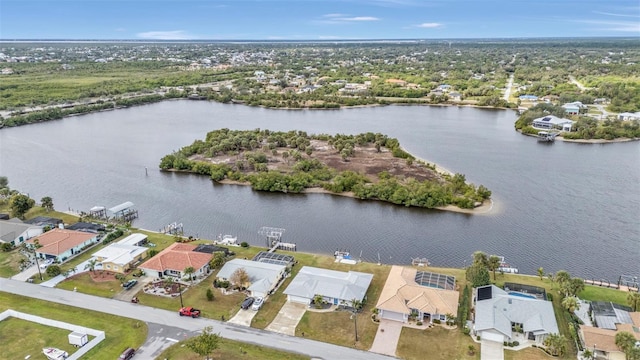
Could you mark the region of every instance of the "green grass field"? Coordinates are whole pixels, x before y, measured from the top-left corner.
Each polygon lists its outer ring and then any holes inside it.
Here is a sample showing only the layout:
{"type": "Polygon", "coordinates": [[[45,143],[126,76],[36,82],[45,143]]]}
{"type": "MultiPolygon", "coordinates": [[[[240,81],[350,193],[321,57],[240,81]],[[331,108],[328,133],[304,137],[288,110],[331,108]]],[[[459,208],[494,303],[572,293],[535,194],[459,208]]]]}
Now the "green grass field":
{"type": "MultiPolygon", "coordinates": [[[[298,360],[309,359],[308,356],[276,350],[260,346],[225,339],[221,339],[219,343],[219,348],[215,350],[209,358],[215,360],[219,359],[230,360],[250,359],[261,360],[298,360]]],[[[159,355],[156,359],[173,360],[202,360],[203,358],[182,345],[184,343],[177,343],[159,355]]]]}
{"type": "MultiPolygon", "coordinates": [[[[107,360],[117,359],[122,350],[128,347],[138,348],[145,340],[147,335],[147,327],[145,323],[139,321],[87,310],[82,310],[68,306],[0,292],[0,311],[10,309],[83,326],[94,329],[105,331],[106,338],[86,355],[86,359],[107,360]]],[[[0,325],[0,338],[2,338],[2,358],[11,359],[23,359],[25,356],[15,357],[5,357],[5,351],[20,354],[20,348],[31,348],[38,340],[29,332],[29,336],[22,336],[11,342],[5,341],[10,335],[4,331],[4,320],[0,325]]],[[[36,346],[40,348],[39,354],[31,353],[32,358],[43,358],[39,341],[36,346]]],[[[64,338],[59,348],[66,349],[63,343],[67,341],[68,330],[64,330],[64,338]]],[[[51,334],[59,334],[52,330],[51,330],[51,334]]],[[[22,326],[10,324],[8,326],[22,326]]],[[[28,328],[32,328],[31,323],[28,328]]],[[[55,337],[60,335],[51,335],[55,337]]]]}

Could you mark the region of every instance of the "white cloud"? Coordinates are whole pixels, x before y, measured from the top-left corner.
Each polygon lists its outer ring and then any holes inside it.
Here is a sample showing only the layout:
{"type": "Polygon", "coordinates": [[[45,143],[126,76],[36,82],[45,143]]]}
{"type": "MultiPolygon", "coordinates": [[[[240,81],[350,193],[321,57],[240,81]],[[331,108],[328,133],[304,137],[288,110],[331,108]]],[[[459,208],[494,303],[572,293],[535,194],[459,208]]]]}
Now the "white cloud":
{"type": "Polygon", "coordinates": [[[347,16],[345,14],[337,13],[332,13],[330,14],[326,14],[322,16],[325,18],[336,18],[343,17],[347,16]]]}
{"type": "Polygon", "coordinates": [[[379,21],[380,19],[375,17],[367,16],[358,16],[356,17],[350,17],[336,18],[337,20],[344,21],[379,21]]]}
{"type": "Polygon", "coordinates": [[[437,23],[434,22],[430,23],[424,23],[417,25],[417,27],[422,28],[437,28],[442,26],[442,24],[441,23],[437,23]]]}
{"type": "Polygon", "coordinates": [[[172,31],[154,31],[142,32],[135,35],[140,38],[144,39],[161,40],[183,40],[194,39],[195,37],[187,32],[183,30],[176,30],[172,31]]]}
{"type": "Polygon", "coordinates": [[[614,13],[597,11],[593,11],[593,13],[603,15],[621,17],[625,17],[640,18],[640,15],[634,14],[628,14],[614,13]]]}
{"type": "Polygon", "coordinates": [[[595,30],[605,31],[622,32],[629,32],[640,33],[640,23],[633,21],[618,21],[596,20],[577,20],[577,22],[589,24],[593,25],[597,25],[599,27],[592,29],[595,30]]]}

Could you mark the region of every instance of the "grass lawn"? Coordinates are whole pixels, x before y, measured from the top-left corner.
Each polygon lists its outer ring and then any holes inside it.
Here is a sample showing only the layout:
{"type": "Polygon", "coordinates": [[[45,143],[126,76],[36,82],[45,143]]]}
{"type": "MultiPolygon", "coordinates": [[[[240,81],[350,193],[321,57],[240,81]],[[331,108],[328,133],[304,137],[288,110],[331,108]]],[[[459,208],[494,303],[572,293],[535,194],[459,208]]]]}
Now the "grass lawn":
{"type": "Polygon", "coordinates": [[[27,258],[20,253],[18,248],[16,248],[11,251],[5,252],[0,251],[0,277],[8,278],[18,273],[19,273],[19,267],[21,259],[25,259],[27,258]]]}
{"type": "Polygon", "coordinates": [[[589,285],[586,285],[584,290],[577,295],[581,299],[593,301],[608,301],[627,306],[629,306],[627,300],[628,292],[622,291],[615,289],[589,285]]]}
{"type": "Polygon", "coordinates": [[[68,337],[70,330],[48,326],[25,320],[14,318],[9,318],[0,322],[0,337],[3,343],[2,350],[2,357],[6,359],[23,359],[30,355],[33,358],[43,358],[42,351],[43,347],[54,347],[66,351],[71,355],[76,351],[75,347],[69,344],[68,337]],[[29,342],[22,341],[25,337],[27,333],[30,340],[29,342]]]}
{"type": "MultiPolygon", "coordinates": [[[[220,339],[219,348],[215,350],[210,359],[214,359],[237,360],[241,359],[272,360],[298,360],[309,359],[308,356],[301,355],[272,349],[265,347],[224,339],[220,339]]],[[[156,359],[175,360],[202,360],[203,357],[196,354],[184,346],[182,342],[172,346],[159,355],[156,359]]]]}
{"type": "Polygon", "coordinates": [[[397,356],[404,359],[440,359],[444,360],[459,359],[480,359],[480,344],[475,343],[469,336],[465,336],[459,329],[448,330],[438,326],[423,330],[403,327],[396,351],[397,356]],[[473,345],[475,349],[475,355],[468,355],[469,345],[473,345]]]}
{"type": "MultiPolygon", "coordinates": [[[[88,359],[107,360],[117,359],[119,355],[125,348],[130,347],[138,348],[145,340],[147,335],[147,325],[139,321],[78,308],[0,292],[0,311],[10,309],[74,324],[105,331],[106,339],[84,356],[88,359]]],[[[3,351],[2,358],[9,358],[16,359],[25,357],[7,357],[4,352],[10,348],[28,347],[38,339],[31,332],[23,333],[30,336],[22,336],[15,342],[4,341],[6,338],[3,332],[1,338],[3,339],[2,346],[3,351]]],[[[43,358],[43,355],[32,354],[32,358],[43,358]]],[[[69,331],[65,331],[63,343],[67,338],[69,331]]]]}
{"type": "MultiPolygon", "coordinates": [[[[94,281],[88,273],[82,273],[71,277],[59,283],[56,287],[59,288],[73,291],[75,289],[79,292],[91,295],[99,296],[107,298],[111,298],[116,294],[122,290],[121,284],[118,280],[106,281],[94,281]]],[[[100,274],[100,271],[96,271],[97,274],[100,274]]]]}
{"type": "MultiPolygon", "coordinates": [[[[529,360],[552,359],[559,359],[559,357],[554,357],[548,354],[542,350],[537,348],[529,348],[517,351],[505,350],[504,353],[504,360],[529,360]]],[[[570,359],[572,357],[565,357],[566,359],[570,359]]]]}

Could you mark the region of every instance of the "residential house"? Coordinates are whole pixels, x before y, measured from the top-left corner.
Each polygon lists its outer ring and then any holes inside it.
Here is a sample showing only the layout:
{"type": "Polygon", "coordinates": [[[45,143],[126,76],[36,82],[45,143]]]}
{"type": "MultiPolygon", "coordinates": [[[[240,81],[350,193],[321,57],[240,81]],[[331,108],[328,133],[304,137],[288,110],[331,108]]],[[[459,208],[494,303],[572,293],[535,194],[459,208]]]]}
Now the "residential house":
{"type": "Polygon", "coordinates": [[[580,112],[585,106],[580,102],[571,102],[573,103],[568,103],[561,105],[564,109],[566,114],[573,115],[578,115],[580,112]]]}
{"type": "Polygon", "coordinates": [[[447,92],[449,92],[452,88],[452,86],[447,84],[442,84],[437,87],[437,90],[439,90],[446,93],[447,92]]]}
{"type": "Polygon", "coordinates": [[[448,95],[450,100],[457,101],[461,101],[462,99],[462,94],[461,94],[458,92],[450,92],[448,95]]]}
{"type": "Polygon", "coordinates": [[[130,270],[134,265],[142,260],[146,255],[148,248],[119,242],[108,245],[93,254],[93,258],[102,264],[102,269],[120,273],[124,273],[130,270]]]}
{"type": "Polygon", "coordinates": [[[325,301],[335,305],[351,305],[352,300],[363,301],[370,284],[373,278],[373,274],[350,271],[348,272],[338,271],[305,266],[298,273],[284,292],[287,296],[288,301],[307,304],[310,304],[316,295],[321,295],[325,301]]]}
{"type": "Polygon", "coordinates": [[[240,259],[234,259],[224,264],[217,275],[217,280],[230,281],[233,274],[239,269],[244,269],[249,278],[249,283],[244,285],[253,297],[261,296],[263,297],[273,292],[279,283],[286,275],[286,265],[273,264],[262,262],[240,259]]]}
{"type": "Polygon", "coordinates": [[[581,325],[579,329],[579,336],[584,348],[591,350],[598,359],[625,360],[626,356],[618,347],[615,343],[615,336],[620,332],[627,332],[633,335],[640,347],[640,312],[629,312],[628,317],[631,323],[615,323],[615,329],[595,327],[595,326],[581,325]]]}
{"type": "Polygon", "coordinates": [[[513,341],[517,332],[515,331],[518,327],[522,330],[524,338],[542,345],[547,335],[559,333],[552,302],[535,298],[534,296],[513,292],[507,292],[493,285],[489,285],[474,289],[475,318],[473,329],[474,334],[484,339],[501,343],[505,341],[513,341]]]}
{"type": "Polygon", "coordinates": [[[39,258],[46,259],[52,259],[59,262],[64,262],[69,258],[81,252],[86,248],[98,242],[98,235],[96,234],[72,230],[55,228],[27,241],[30,247],[34,248],[36,239],[40,247],[35,249],[36,254],[39,258]]]}
{"type": "Polygon", "coordinates": [[[522,101],[537,101],[538,99],[538,97],[534,95],[524,94],[526,95],[520,95],[519,98],[522,101]]]}
{"type": "Polygon", "coordinates": [[[553,115],[549,115],[539,118],[533,120],[532,124],[533,128],[547,130],[556,129],[566,131],[571,131],[573,126],[575,122],[571,120],[563,118],[559,118],[553,115]]]}
{"type": "Polygon", "coordinates": [[[618,119],[623,121],[640,120],[640,112],[631,113],[629,112],[625,112],[618,114],[618,119]]]}
{"type": "Polygon", "coordinates": [[[203,276],[207,274],[209,270],[209,263],[213,256],[209,254],[195,251],[196,245],[181,243],[174,243],[162,251],[137,267],[143,270],[147,275],[160,278],[167,276],[177,278],[183,278],[185,275],[184,270],[191,267],[195,270],[193,276],[203,276]]]}
{"type": "Polygon", "coordinates": [[[403,80],[397,79],[388,79],[384,82],[394,85],[402,86],[400,87],[406,86],[407,82],[403,80]]]}
{"type": "Polygon", "coordinates": [[[376,306],[380,318],[408,323],[410,317],[414,317],[418,320],[432,322],[434,318],[445,322],[447,314],[457,315],[459,292],[455,290],[455,277],[420,271],[416,269],[399,266],[392,266],[376,306]]]}
{"type": "Polygon", "coordinates": [[[0,243],[10,243],[15,246],[17,246],[30,239],[43,233],[43,226],[26,224],[16,218],[8,220],[0,220],[0,243]]]}

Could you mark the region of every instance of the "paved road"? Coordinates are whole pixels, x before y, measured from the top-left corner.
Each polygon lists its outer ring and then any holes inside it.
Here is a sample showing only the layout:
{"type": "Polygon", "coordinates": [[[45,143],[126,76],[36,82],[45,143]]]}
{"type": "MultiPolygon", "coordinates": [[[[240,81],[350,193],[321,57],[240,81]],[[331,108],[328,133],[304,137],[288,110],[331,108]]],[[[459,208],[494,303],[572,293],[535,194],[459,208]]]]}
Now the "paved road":
{"type": "Polygon", "coordinates": [[[197,319],[179,317],[176,312],[154,308],[138,304],[134,304],[55,288],[48,288],[33,284],[8,279],[0,278],[0,291],[44,300],[135,319],[164,326],[169,326],[190,332],[200,331],[203,327],[212,326],[214,332],[225,338],[288,351],[293,351],[319,359],[388,360],[393,358],[387,356],[307,339],[280,334],[258,329],[244,327],[203,318],[197,319]]]}
{"type": "MultiPolygon", "coordinates": [[[[514,77],[514,74],[512,73],[509,78],[505,89],[504,97],[503,97],[505,101],[509,102],[509,100],[512,89],[514,77]]],[[[515,60],[515,55],[514,58],[515,60]]]]}
{"type": "Polygon", "coordinates": [[[195,332],[185,331],[176,327],[166,326],[150,323],[148,325],[148,335],[145,343],[136,351],[135,360],[151,360],[155,359],[165,350],[172,345],[180,341],[199,335],[199,332],[195,332]]]}

